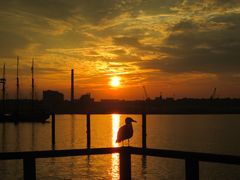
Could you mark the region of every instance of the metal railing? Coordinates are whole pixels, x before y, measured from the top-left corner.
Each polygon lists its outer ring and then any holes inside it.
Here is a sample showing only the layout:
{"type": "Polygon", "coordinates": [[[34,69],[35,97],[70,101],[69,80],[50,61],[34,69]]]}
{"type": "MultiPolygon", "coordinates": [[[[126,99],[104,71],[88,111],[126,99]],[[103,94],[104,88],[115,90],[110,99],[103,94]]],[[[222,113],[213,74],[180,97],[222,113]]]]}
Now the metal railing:
{"type": "Polygon", "coordinates": [[[27,180],[36,180],[36,159],[39,158],[64,157],[71,156],[96,155],[119,153],[120,163],[120,179],[124,180],[131,179],[131,155],[140,155],[160,157],[169,158],[180,159],[185,160],[185,180],[199,180],[199,161],[208,162],[222,163],[229,164],[240,165],[240,156],[226,155],[221,155],[206,153],[189,152],[181,151],[166,150],[145,148],[135,147],[117,147],[115,148],[97,148],[89,149],[63,150],[56,150],[40,151],[18,152],[6,152],[0,153],[0,160],[23,159],[23,163],[24,179],[27,180]]]}

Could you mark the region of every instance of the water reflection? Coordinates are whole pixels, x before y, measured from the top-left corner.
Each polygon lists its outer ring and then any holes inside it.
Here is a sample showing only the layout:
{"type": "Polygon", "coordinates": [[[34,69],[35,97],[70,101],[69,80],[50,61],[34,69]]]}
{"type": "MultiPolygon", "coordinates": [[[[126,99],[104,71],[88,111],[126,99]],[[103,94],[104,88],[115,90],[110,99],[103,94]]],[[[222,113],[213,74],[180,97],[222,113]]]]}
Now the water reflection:
{"type": "Polygon", "coordinates": [[[71,148],[73,149],[75,146],[75,124],[76,118],[75,120],[75,115],[71,115],[71,148]]]}
{"type": "Polygon", "coordinates": [[[20,131],[19,126],[21,125],[18,124],[13,127],[15,127],[16,137],[16,141],[15,146],[16,144],[15,149],[16,153],[18,150],[19,152],[21,148],[20,141],[21,136],[20,135],[20,131]]]}
{"type": "Polygon", "coordinates": [[[6,140],[5,133],[5,123],[3,123],[2,126],[2,144],[1,142],[2,146],[2,152],[6,151],[5,150],[5,138],[6,140]]]}
{"type": "MultiPolygon", "coordinates": [[[[118,128],[119,130],[120,120],[120,115],[118,114],[112,114],[112,146],[114,147],[118,147],[118,143],[116,143],[118,128]]],[[[111,171],[112,179],[119,179],[119,154],[117,153],[113,154],[112,155],[112,166],[111,171]]]]}

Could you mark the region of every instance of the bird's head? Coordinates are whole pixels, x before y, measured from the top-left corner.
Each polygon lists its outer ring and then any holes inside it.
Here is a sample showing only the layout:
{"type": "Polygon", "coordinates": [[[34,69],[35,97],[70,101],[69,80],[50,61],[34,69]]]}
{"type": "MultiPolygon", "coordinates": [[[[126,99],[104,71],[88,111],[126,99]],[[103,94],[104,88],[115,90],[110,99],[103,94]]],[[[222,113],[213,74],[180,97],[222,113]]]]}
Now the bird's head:
{"type": "Polygon", "coordinates": [[[129,117],[128,116],[125,120],[125,123],[128,124],[132,123],[133,122],[138,122],[129,117]]]}

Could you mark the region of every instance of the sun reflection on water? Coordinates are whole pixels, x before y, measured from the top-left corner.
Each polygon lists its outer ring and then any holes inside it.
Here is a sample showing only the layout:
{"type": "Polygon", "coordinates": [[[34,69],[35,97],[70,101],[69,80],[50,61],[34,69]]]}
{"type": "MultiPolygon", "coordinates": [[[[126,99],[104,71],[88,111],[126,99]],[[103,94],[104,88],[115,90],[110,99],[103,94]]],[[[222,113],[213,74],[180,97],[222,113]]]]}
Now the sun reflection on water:
{"type": "MultiPolygon", "coordinates": [[[[113,147],[117,147],[119,146],[118,143],[116,143],[118,128],[119,130],[120,120],[120,115],[118,114],[112,114],[112,145],[113,147]]],[[[112,166],[111,171],[112,179],[119,179],[119,155],[118,153],[114,153],[113,155],[112,153],[112,166]]]]}

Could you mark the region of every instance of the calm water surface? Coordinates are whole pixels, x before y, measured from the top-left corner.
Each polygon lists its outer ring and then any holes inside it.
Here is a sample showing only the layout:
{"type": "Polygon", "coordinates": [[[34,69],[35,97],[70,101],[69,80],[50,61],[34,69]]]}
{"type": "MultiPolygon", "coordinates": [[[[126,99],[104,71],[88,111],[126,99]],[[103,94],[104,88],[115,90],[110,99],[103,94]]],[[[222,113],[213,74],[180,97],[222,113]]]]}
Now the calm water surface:
{"type": "MultiPolygon", "coordinates": [[[[147,115],[147,147],[154,148],[214,153],[240,155],[240,145],[239,141],[240,131],[240,115],[147,115]]],[[[57,158],[37,159],[37,179],[119,179],[119,154],[114,154],[110,155],[106,155],[86,156],[57,158]]],[[[0,152],[15,151],[51,150],[51,123],[20,123],[16,125],[11,123],[0,124],[0,152]]],[[[120,145],[115,143],[118,128],[123,125],[126,117],[129,116],[138,121],[133,124],[134,128],[134,135],[130,142],[131,146],[141,147],[141,115],[125,115],[111,114],[109,115],[91,115],[91,147],[116,147],[120,145]]],[[[184,161],[164,158],[148,157],[132,155],[132,175],[133,179],[185,179],[184,161]]],[[[71,149],[86,148],[86,115],[56,115],[56,149],[71,149]]],[[[230,179],[228,180],[240,179],[240,167],[228,165],[212,163],[200,163],[200,179],[230,179]]],[[[5,161],[0,161],[0,179],[23,179],[22,164],[22,160],[9,160],[5,161]]]]}

